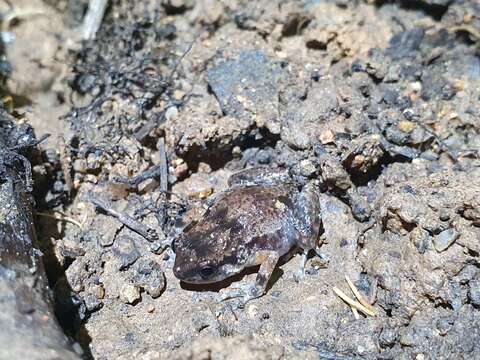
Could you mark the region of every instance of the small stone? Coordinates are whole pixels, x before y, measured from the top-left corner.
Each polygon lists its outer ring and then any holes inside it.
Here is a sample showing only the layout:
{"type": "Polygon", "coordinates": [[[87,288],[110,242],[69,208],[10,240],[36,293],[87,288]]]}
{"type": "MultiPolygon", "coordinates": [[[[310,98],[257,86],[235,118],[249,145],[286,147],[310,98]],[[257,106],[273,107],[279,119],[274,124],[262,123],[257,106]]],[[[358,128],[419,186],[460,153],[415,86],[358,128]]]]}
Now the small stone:
{"type": "Polygon", "coordinates": [[[138,186],[138,191],[143,194],[151,192],[156,189],[159,185],[159,181],[155,179],[151,178],[152,179],[147,179],[141,182],[138,186]]]}
{"type": "Polygon", "coordinates": [[[161,268],[161,265],[155,261],[141,261],[136,265],[135,274],[133,278],[133,283],[138,286],[142,288],[154,299],[159,297],[163,291],[165,287],[166,281],[164,273],[161,268]]]}
{"type": "Polygon", "coordinates": [[[360,168],[365,162],[365,157],[362,155],[356,155],[353,160],[352,163],[352,167],[355,168],[360,168]]]}
{"type": "Polygon", "coordinates": [[[154,305],[153,304],[149,304],[147,307],[147,312],[149,313],[153,313],[156,309],[154,305]]]}
{"type": "Polygon", "coordinates": [[[140,256],[140,254],[136,247],[134,242],[132,238],[125,236],[119,236],[115,241],[113,249],[113,253],[116,258],[119,262],[119,270],[125,269],[127,267],[133,264],[140,256]]]}
{"type": "Polygon", "coordinates": [[[435,249],[439,252],[441,252],[445,250],[459,237],[459,233],[454,229],[453,228],[449,228],[449,229],[442,231],[441,233],[434,237],[433,241],[435,249]]]}
{"type": "Polygon", "coordinates": [[[247,308],[247,313],[248,315],[251,319],[256,318],[256,317],[258,313],[258,307],[256,305],[250,304],[247,308]]]}
{"type": "Polygon", "coordinates": [[[379,342],[382,347],[388,347],[392,346],[395,342],[397,337],[397,335],[394,329],[389,327],[384,327],[380,334],[379,341],[379,342]]]}
{"type": "Polygon", "coordinates": [[[75,172],[84,173],[88,172],[87,171],[87,163],[85,159],[76,159],[73,164],[73,168],[75,172]]]}
{"type": "Polygon", "coordinates": [[[165,119],[168,121],[175,120],[178,116],[178,110],[176,106],[171,106],[170,108],[169,106],[165,113],[165,119]]]}
{"type": "Polygon", "coordinates": [[[232,154],[234,157],[238,157],[242,154],[242,150],[241,150],[240,146],[234,146],[232,150],[232,154]]]}
{"type": "Polygon", "coordinates": [[[70,258],[77,258],[77,257],[85,255],[85,250],[81,247],[79,245],[76,241],[69,239],[65,239],[61,244],[61,251],[60,251],[62,256],[70,258]]]}
{"type": "Polygon", "coordinates": [[[44,150],[43,155],[46,161],[51,164],[55,165],[59,163],[59,154],[56,149],[50,148],[48,148],[44,150]]]}
{"type": "Polygon", "coordinates": [[[417,250],[420,254],[424,254],[428,247],[429,241],[430,236],[428,232],[420,227],[415,227],[410,233],[410,239],[417,249],[417,250]]]}
{"type": "Polygon", "coordinates": [[[480,280],[471,280],[469,283],[468,297],[472,304],[476,306],[480,306],[480,280]]]}
{"type": "Polygon", "coordinates": [[[316,172],[316,168],[312,161],[308,160],[302,160],[299,165],[300,165],[300,172],[302,176],[308,177],[315,173],[316,172]]]}
{"type": "Polygon", "coordinates": [[[187,163],[183,163],[176,166],[175,165],[174,174],[177,177],[182,177],[187,174],[188,170],[188,165],[187,163]]]}
{"type": "Polygon", "coordinates": [[[326,144],[333,143],[335,139],[335,137],[334,133],[330,130],[326,130],[321,133],[319,137],[321,143],[325,145],[326,144]]]}
{"type": "Polygon", "coordinates": [[[84,299],[84,302],[86,307],[89,312],[92,312],[97,310],[101,308],[103,305],[102,301],[97,298],[94,294],[87,294],[84,299]]]}
{"type": "Polygon", "coordinates": [[[177,89],[173,91],[173,98],[177,100],[181,100],[185,97],[186,93],[185,91],[178,89],[177,89]]]}
{"type": "Polygon", "coordinates": [[[422,90],[422,83],[419,81],[415,81],[410,84],[412,90],[418,93],[419,92],[422,90]]]}
{"type": "Polygon", "coordinates": [[[403,132],[406,133],[410,133],[416,126],[416,124],[410,121],[400,121],[398,124],[398,129],[403,132]]]}
{"type": "Polygon", "coordinates": [[[133,304],[138,301],[141,297],[139,288],[136,286],[129,284],[124,284],[121,289],[121,293],[120,296],[122,300],[123,301],[128,304],[133,304]]]}
{"type": "Polygon", "coordinates": [[[441,221],[446,221],[450,220],[450,216],[449,212],[445,209],[440,209],[439,213],[439,217],[441,221]]]}
{"type": "Polygon", "coordinates": [[[90,290],[94,296],[95,295],[98,299],[103,299],[105,295],[105,290],[103,286],[101,285],[93,285],[90,290]]]}
{"type": "Polygon", "coordinates": [[[473,279],[474,279],[477,274],[478,271],[476,266],[472,264],[466,264],[462,269],[456,276],[455,278],[460,284],[464,285],[466,284],[473,279]]]}
{"type": "Polygon", "coordinates": [[[117,232],[121,228],[122,224],[116,219],[110,216],[107,216],[102,214],[98,214],[95,219],[92,225],[94,232],[98,233],[99,242],[102,247],[106,247],[110,246],[114,243],[117,232]]]}
{"type": "Polygon", "coordinates": [[[208,173],[208,174],[212,172],[212,168],[211,167],[208,163],[204,162],[199,162],[198,165],[198,169],[197,167],[198,172],[203,173],[208,173]]]}

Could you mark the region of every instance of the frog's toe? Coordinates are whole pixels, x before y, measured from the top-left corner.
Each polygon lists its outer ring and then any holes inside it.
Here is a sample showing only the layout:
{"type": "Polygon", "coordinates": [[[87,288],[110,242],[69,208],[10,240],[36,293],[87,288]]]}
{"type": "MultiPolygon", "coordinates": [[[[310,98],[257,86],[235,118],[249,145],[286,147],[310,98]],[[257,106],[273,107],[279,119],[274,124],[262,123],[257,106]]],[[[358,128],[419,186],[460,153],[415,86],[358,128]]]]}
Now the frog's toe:
{"type": "Polygon", "coordinates": [[[223,292],[219,294],[218,301],[224,301],[226,300],[239,298],[245,304],[251,300],[262,296],[263,294],[260,289],[258,289],[255,285],[247,284],[232,284],[228,289],[223,292]]]}
{"type": "Polygon", "coordinates": [[[241,298],[244,296],[244,292],[239,289],[234,289],[236,288],[232,289],[228,289],[225,291],[221,292],[217,294],[216,299],[218,302],[222,302],[228,300],[237,298],[241,298]]]}
{"type": "Polygon", "coordinates": [[[304,268],[300,268],[296,273],[295,272],[293,277],[295,281],[296,282],[301,282],[305,277],[305,270],[304,268]]]}
{"type": "Polygon", "coordinates": [[[314,250],[316,255],[317,255],[327,266],[330,261],[330,257],[327,253],[320,251],[322,250],[318,247],[317,246],[314,250]]]}

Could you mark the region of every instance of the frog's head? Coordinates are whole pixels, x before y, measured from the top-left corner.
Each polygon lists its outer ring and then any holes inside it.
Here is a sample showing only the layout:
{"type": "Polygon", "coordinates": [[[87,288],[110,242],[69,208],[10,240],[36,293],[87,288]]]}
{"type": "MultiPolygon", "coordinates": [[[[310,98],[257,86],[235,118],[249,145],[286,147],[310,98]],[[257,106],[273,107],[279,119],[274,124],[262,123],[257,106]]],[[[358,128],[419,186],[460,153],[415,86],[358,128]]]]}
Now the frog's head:
{"type": "Polygon", "coordinates": [[[210,283],[221,281],[242,271],[244,267],[244,262],[230,245],[230,230],[228,229],[215,227],[206,231],[205,227],[200,225],[195,225],[175,239],[173,246],[175,254],[175,259],[173,271],[175,276],[182,281],[195,284],[210,283]]]}

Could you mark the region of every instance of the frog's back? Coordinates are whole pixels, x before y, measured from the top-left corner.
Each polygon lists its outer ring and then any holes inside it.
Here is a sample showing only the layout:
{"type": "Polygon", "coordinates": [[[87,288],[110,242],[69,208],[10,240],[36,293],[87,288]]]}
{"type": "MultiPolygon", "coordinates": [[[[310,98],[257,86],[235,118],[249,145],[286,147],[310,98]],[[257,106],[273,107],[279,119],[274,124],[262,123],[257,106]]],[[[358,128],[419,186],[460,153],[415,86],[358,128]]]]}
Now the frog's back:
{"type": "Polygon", "coordinates": [[[297,236],[294,224],[294,199],[298,190],[292,185],[286,184],[278,186],[255,186],[234,188],[220,195],[204,216],[204,223],[214,224],[218,227],[224,227],[229,233],[229,247],[243,246],[257,250],[277,250],[282,253],[287,252],[294,244],[297,236]]]}

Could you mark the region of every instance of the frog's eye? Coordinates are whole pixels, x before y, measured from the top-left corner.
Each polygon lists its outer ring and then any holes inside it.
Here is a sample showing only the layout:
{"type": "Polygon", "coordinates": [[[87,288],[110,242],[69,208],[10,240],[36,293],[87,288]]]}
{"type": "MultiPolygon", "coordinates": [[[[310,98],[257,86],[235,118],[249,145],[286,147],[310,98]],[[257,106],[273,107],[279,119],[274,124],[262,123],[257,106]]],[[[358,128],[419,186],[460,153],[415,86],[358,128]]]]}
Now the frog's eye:
{"type": "Polygon", "coordinates": [[[200,269],[200,274],[202,277],[203,278],[208,278],[213,275],[216,271],[215,268],[209,265],[206,265],[200,269]]]}

